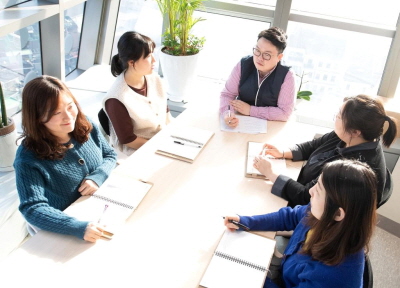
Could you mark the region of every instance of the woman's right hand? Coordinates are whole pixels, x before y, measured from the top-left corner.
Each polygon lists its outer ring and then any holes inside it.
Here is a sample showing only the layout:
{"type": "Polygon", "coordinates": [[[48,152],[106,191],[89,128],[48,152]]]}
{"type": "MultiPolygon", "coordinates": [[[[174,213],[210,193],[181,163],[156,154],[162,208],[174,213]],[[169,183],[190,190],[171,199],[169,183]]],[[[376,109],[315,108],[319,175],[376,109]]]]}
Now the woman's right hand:
{"type": "Polygon", "coordinates": [[[233,232],[234,231],[238,229],[240,228],[238,226],[234,224],[229,222],[231,220],[235,221],[240,222],[240,217],[237,215],[233,215],[235,216],[225,216],[224,219],[224,224],[229,230],[233,232]]]}
{"type": "Polygon", "coordinates": [[[239,123],[239,119],[235,116],[235,114],[233,110],[228,110],[223,113],[224,120],[226,125],[232,128],[233,128],[237,127],[239,123]]]}
{"type": "Polygon", "coordinates": [[[94,243],[103,236],[103,234],[104,226],[102,225],[97,224],[93,222],[90,222],[87,226],[83,237],[85,241],[92,242],[94,243]]]}
{"type": "Polygon", "coordinates": [[[282,158],[282,154],[284,150],[283,149],[279,149],[276,147],[272,145],[266,143],[263,145],[263,149],[259,154],[264,156],[265,155],[270,155],[274,157],[275,158],[282,158]]]}

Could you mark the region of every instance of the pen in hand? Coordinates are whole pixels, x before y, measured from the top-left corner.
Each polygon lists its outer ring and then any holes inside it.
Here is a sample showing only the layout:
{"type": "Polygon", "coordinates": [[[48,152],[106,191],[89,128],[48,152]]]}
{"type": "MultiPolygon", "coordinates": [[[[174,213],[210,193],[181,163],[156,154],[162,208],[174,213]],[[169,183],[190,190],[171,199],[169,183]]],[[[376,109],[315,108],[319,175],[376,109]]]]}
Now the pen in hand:
{"type": "MultiPolygon", "coordinates": [[[[245,225],[234,220],[230,219],[229,221],[228,219],[228,222],[238,226],[239,227],[246,231],[250,231],[250,228],[245,225]]],[[[225,217],[222,218],[225,219],[225,217]]]]}
{"type": "Polygon", "coordinates": [[[98,223],[100,223],[102,218],[104,215],[108,207],[108,203],[107,205],[106,203],[103,211],[100,217],[97,222],[98,223]]]}

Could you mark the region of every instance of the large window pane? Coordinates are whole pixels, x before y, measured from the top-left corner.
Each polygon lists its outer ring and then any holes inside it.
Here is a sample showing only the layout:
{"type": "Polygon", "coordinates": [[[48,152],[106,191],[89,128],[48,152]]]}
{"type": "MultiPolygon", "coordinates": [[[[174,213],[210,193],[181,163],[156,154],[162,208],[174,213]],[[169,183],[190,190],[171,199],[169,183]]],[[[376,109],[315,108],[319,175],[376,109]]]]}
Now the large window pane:
{"type": "Polygon", "coordinates": [[[11,7],[18,4],[22,4],[20,3],[31,1],[29,0],[0,0],[0,10],[3,10],[5,8],[11,7]]]}
{"type": "Polygon", "coordinates": [[[376,95],[378,90],[384,67],[392,39],[390,38],[370,35],[311,25],[293,22],[289,22],[288,31],[288,47],[285,52],[286,63],[292,67],[297,74],[306,73],[305,80],[308,83],[303,84],[302,90],[309,90],[313,91],[312,100],[327,107],[334,100],[341,100],[345,96],[360,94],[376,95]]]}
{"type": "Polygon", "coordinates": [[[201,53],[198,69],[198,75],[209,78],[225,80],[228,78],[234,66],[239,62],[241,58],[252,53],[252,48],[256,43],[259,32],[270,27],[270,23],[244,19],[240,18],[209,13],[196,11],[194,14],[195,18],[200,17],[207,20],[196,23],[191,33],[199,37],[204,36],[206,40],[204,48],[201,53]],[[244,34],[242,31],[246,31],[244,34]]]}
{"type": "Polygon", "coordinates": [[[301,11],[336,17],[346,18],[347,19],[392,26],[396,26],[400,11],[400,1],[396,0],[378,0],[380,1],[372,0],[327,0],[323,1],[319,0],[292,0],[292,10],[296,10],[301,11]]]}
{"type": "Polygon", "coordinates": [[[36,77],[42,75],[41,51],[40,46],[40,36],[38,23],[29,26],[2,37],[0,37],[0,80],[3,86],[3,91],[6,97],[6,102],[7,110],[12,114],[16,112],[20,107],[22,89],[27,82],[36,77]]]}
{"type": "Polygon", "coordinates": [[[155,71],[158,71],[158,56],[161,46],[162,24],[163,19],[155,0],[121,0],[119,10],[115,34],[112,53],[111,57],[118,53],[117,46],[118,41],[122,34],[128,31],[135,31],[151,38],[156,44],[155,57],[157,60],[155,71]]]}
{"type": "Polygon", "coordinates": [[[64,26],[65,48],[65,74],[67,75],[77,68],[78,59],[80,44],[81,34],[82,28],[83,16],[85,4],[83,3],[70,8],[65,11],[64,26]]]}

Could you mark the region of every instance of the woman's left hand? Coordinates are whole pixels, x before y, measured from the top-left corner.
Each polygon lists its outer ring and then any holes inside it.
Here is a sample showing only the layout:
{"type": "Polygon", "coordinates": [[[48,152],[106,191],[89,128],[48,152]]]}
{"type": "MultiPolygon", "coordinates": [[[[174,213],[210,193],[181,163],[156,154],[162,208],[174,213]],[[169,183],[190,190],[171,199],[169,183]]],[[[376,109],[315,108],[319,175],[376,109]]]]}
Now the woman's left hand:
{"type": "Polygon", "coordinates": [[[82,195],[83,196],[91,195],[95,193],[98,189],[99,188],[95,182],[91,180],[84,180],[78,190],[82,195]]]}
{"type": "Polygon", "coordinates": [[[262,156],[258,156],[254,158],[253,167],[257,169],[260,173],[267,177],[270,181],[275,182],[275,181],[278,176],[279,175],[275,174],[273,170],[273,166],[270,160],[268,157],[262,156]]]}
{"type": "Polygon", "coordinates": [[[251,106],[245,102],[244,102],[240,100],[232,100],[230,103],[233,107],[235,110],[244,115],[250,115],[250,108],[251,106]]]}

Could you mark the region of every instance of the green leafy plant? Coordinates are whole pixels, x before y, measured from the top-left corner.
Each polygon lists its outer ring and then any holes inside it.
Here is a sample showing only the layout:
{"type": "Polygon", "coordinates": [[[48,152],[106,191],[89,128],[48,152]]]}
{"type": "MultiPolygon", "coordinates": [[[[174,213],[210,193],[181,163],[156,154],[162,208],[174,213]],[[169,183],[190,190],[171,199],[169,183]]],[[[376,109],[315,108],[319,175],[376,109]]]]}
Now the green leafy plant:
{"type": "Polygon", "coordinates": [[[303,99],[309,101],[310,101],[310,97],[312,94],[312,92],[307,90],[303,91],[301,91],[302,85],[310,81],[304,81],[303,83],[304,78],[307,74],[303,71],[301,75],[296,74],[296,76],[300,77],[300,83],[299,88],[297,92],[297,99],[303,99]]]}
{"type": "Polygon", "coordinates": [[[0,124],[0,128],[5,128],[3,127],[8,126],[8,121],[6,109],[5,102],[5,98],[2,87],[1,82],[0,83],[0,97],[1,115],[0,124]]]}
{"type": "Polygon", "coordinates": [[[180,56],[197,54],[203,48],[205,41],[204,37],[200,38],[189,33],[196,23],[197,23],[206,19],[200,18],[194,18],[193,13],[195,10],[201,7],[204,0],[154,0],[157,2],[160,12],[168,17],[168,26],[164,34],[164,39],[162,43],[164,47],[163,52],[171,55],[180,56]]]}

